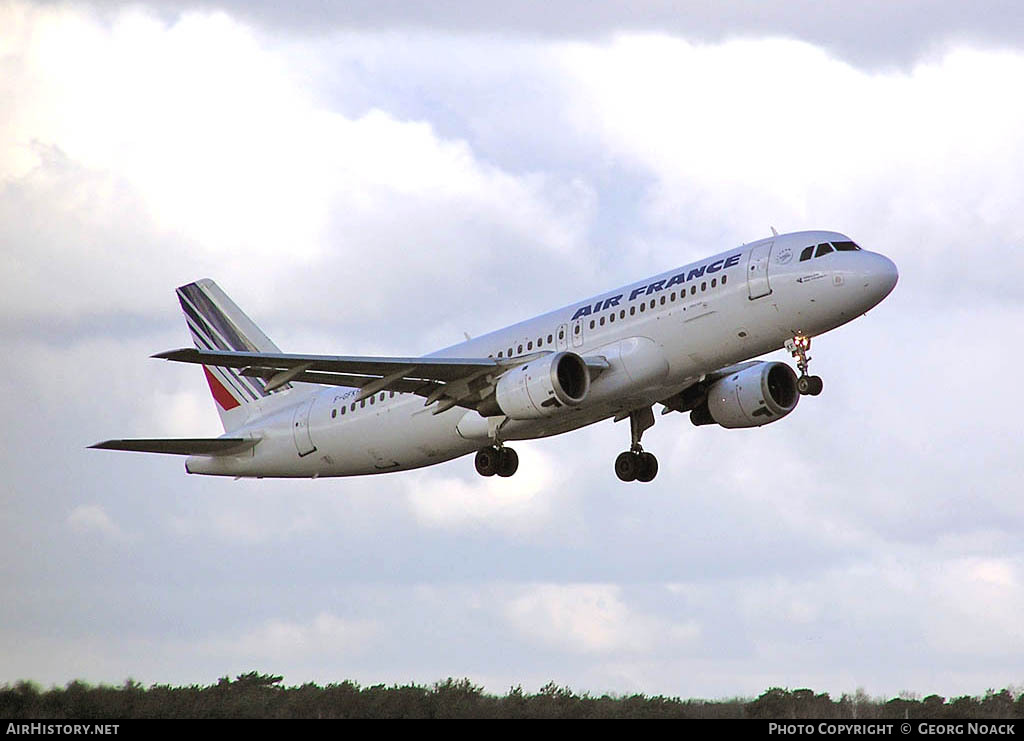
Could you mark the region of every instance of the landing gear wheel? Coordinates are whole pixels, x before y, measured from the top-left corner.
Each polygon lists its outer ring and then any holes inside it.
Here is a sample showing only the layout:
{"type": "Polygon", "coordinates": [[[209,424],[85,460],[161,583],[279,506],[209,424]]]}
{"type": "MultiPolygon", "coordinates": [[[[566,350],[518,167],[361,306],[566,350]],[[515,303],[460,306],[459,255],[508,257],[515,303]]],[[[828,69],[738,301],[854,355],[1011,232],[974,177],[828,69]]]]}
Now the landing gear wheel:
{"type": "Polygon", "coordinates": [[[653,454],[644,452],[640,443],[643,432],[653,426],[655,422],[652,407],[642,407],[629,413],[631,436],[631,445],[630,450],[623,452],[615,460],[615,472],[619,479],[626,482],[635,481],[648,482],[654,479],[658,471],[658,463],[656,458],[653,454]]]}
{"type": "Polygon", "coordinates": [[[797,382],[797,389],[800,395],[805,395],[809,394],[810,389],[811,385],[809,376],[801,376],[797,382]]]}
{"type": "Polygon", "coordinates": [[[502,447],[499,451],[499,464],[497,470],[497,475],[501,477],[509,477],[515,474],[517,470],[519,461],[517,453],[512,448],[502,447]]]}
{"type": "Polygon", "coordinates": [[[477,471],[481,476],[488,477],[495,475],[499,469],[501,457],[500,450],[494,447],[486,447],[479,450],[476,455],[475,462],[475,466],[477,471]]]}
{"type": "Polygon", "coordinates": [[[615,464],[615,472],[619,479],[625,482],[628,482],[636,480],[640,471],[640,462],[638,457],[631,451],[622,452],[616,459],[615,464]]]}
{"type": "Polygon", "coordinates": [[[615,472],[619,479],[626,482],[637,481],[646,483],[651,481],[656,477],[658,470],[658,463],[656,458],[653,454],[639,450],[622,452],[617,458],[615,464],[615,472]]]}
{"type": "Polygon", "coordinates": [[[489,446],[479,450],[476,455],[475,466],[478,473],[482,476],[488,477],[496,475],[503,477],[510,477],[518,470],[518,456],[514,450],[506,447],[489,446]]]}
{"type": "Polygon", "coordinates": [[[802,395],[808,395],[817,396],[823,391],[823,380],[818,376],[805,376],[798,378],[797,385],[798,392],[802,395]]]}
{"type": "Polygon", "coordinates": [[[800,376],[797,382],[797,389],[800,394],[816,396],[822,392],[823,382],[819,376],[808,376],[808,369],[811,358],[807,354],[811,345],[811,338],[801,335],[797,335],[785,342],[785,347],[797,361],[797,366],[800,372],[800,376]]]}
{"type": "Polygon", "coordinates": [[[638,454],[640,466],[640,471],[637,475],[636,479],[641,482],[646,483],[652,481],[656,476],[658,472],[658,463],[657,458],[651,453],[647,452],[643,452],[638,454]]]}

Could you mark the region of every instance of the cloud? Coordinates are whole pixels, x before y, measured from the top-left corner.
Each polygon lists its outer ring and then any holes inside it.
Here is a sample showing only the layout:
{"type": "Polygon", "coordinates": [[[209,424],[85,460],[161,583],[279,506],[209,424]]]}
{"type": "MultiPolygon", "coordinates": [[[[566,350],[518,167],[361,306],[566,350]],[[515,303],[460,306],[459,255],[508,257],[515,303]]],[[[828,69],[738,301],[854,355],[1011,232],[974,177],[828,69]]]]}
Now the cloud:
{"type": "Polygon", "coordinates": [[[222,655],[235,655],[242,656],[255,665],[270,665],[288,662],[307,662],[312,659],[325,659],[336,660],[351,655],[365,653],[372,650],[379,635],[379,629],[369,621],[345,619],[329,613],[322,612],[306,622],[273,618],[236,637],[223,637],[207,644],[209,650],[222,655]]]}
{"type": "MultiPolygon", "coordinates": [[[[191,7],[224,10],[274,30],[286,29],[304,37],[343,30],[370,33],[382,30],[441,35],[482,35],[535,41],[568,39],[595,42],[619,32],[645,33],[662,31],[691,41],[717,44],[735,37],[787,37],[815,43],[867,66],[883,68],[907,63],[952,41],[966,40],[989,45],[1021,46],[1020,8],[1010,0],[979,0],[967,14],[957,2],[922,2],[918,0],[866,0],[854,6],[840,0],[801,0],[769,3],[761,0],[727,0],[711,4],[697,0],[639,0],[628,4],[575,0],[517,3],[486,3],[458,0],[427,8],[393,0],[360,0],[327,6],[310,0],[290,4],[287,13],[274,3],[227,0],[196,0],[191,7]]],[[[176,13],[181,3],[152,0],[147,7],[176,13]]]]}
{"type": "Polygon", "coordinates": [[[1001,658],[1020,655],[1024,650],[1024,629],[1017,618],[1024,606],[1024,574],[1020,558],[993,558],[967,557],[950,560],[941,572],[935,571],[929,584],[938,598],[937,609],[925,618],[926,636],[935,650],[972,660],[982,657],[1001,658]]]}
{"type": "Polygon", "coordinates": [[[724,221],[738,226],[784,222],[786,228],[827,223],[844,230],[874,219],[867,244],[888,245],[901,258],[900,243],[921,246],[909,267],[927,267],[922,261],[980,231],[999,241],[1020,239],[1020,230],[1012,218],[1012,193],[1020,193],[1024,182],[1014,164],[1024,145],[1020,132],[1024,117],[1024,103],[1003,102],[1001,92],[1024,75],[1024,54],[960,48],[900,73],[884,75],[864,73],[809,44],[783,40],[735,41],[715,46],[700,46],[664,35],[622,36],[605,45],[569,44],[562,58],[567,72],[577,81],[573,111],[581,131],[585,120],[607,149],[655,176],[658,184],[650,190],[647,216],[657,222],[685,224],[696,219],[708,226],[686,226],[707,236],[724,221]]]}
{"type": "MultiPolygon", "coordinates": [[[[6,10],[21,20],[10,53],[19,73],[11,84],[20,102],[14,114],[0,123],[0,178],[8,196],[5,242],[20,282],[11,282],[3,296],[7,323],[65,320],[85,313],[165,311],[172,305],[169,288],[210,272],[234,295],[247,287],[259,300],[238,301],[258,313],[270,305],[297,318],[295,324],[379,321],[421,305],[437,292],[439,274],[447,284],[469,284],[469,296],[541,257],[554,267],[580,261],[581,225],[593,204],[589,189],[536,174],[513,175],[477,159],[465,141],[440,138],[426,121],[402,121],[379,109],[348,118],[305,93],[295,78],[302,74],[260,36],[225,15],[185,14],[168,24],[139,11],[124,11],[106,25],[87,15],[17,7],[6,10]],[[305,287],[299,292],[266,290],[281,281],[305,287]],[[39,285],[67,297],[67,301],[45,301],[39,285]],[[35,242],[35,257],[13,246],[35,242]],[[93,290],[74,290],[86,274],[93,290]]],[[[444,320],[454,306],[442,293],[433,321],[444,320]]]]}
{"type": "Polygon", "coordinates": [[[100,505],[81,505],[71,510],[66,519],[66,524],[74,532],[85,535],[98,535],[105,539],[115,542],[124,542],[131,538],[115,523],[100,505]]]}
{"type": "Polygon", "coordinates": [[[506,618],[514,628],[529,639],[563,651],[591,654],[637,653],[649,654],[655,649],[678,643],[687,644],[700,637],[700,627],[691,620],[676,624],[633,611],[622,598],[620,587],[613,585],[568,584],[550,584],[532,587],[507,602],[504,610],[506,618]]]}
{"type": "Polygon", "coordinates": [[[404,486],[407,490],[407,500],[416,519],[425,526],[455,530],[493,530],[523,534],[549,531],[555,517],[563,517],[572,497],[564,472],[560,475],[553,459],[533,445],[515,447],[520,459],[520,468],[514,478],[504,479],[500,477],[482,478],[469,471],[472,457],[463,458],[463,476],[426,471],[409,476],[404,486]]]}

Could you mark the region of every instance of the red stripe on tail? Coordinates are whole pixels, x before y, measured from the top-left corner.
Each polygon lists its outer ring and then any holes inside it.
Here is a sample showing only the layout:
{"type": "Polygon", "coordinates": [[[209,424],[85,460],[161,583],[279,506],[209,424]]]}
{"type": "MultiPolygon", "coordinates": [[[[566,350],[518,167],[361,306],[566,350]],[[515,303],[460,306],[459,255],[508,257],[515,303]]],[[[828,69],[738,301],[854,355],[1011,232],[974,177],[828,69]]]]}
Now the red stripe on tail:
{"type": "Polygon", "coordinates": [[[236,407],[240,406],[240,402],[236,399],[210,371],[205,365],[203,367],[210,390],[217,403],[225,410],[230,410],[236,407]]]}

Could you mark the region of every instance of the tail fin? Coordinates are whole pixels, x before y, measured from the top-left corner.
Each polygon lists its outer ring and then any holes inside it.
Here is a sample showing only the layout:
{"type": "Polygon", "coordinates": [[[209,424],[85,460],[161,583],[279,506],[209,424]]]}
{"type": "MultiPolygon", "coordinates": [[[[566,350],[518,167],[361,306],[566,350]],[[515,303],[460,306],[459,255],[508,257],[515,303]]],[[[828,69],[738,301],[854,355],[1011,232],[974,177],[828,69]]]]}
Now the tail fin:
{"type": "MultiPolygon", "coordinates": [[[[264,352],[281,352],[278,348],[236,304],[211,279],[203,279],[177,288],[177,294],[195,345],[198,349],[213,350],[264,352]]],[[[269,395],[265,388],[265,382],[259,378],[241,375],[237,369],[211,366],[202,366],[225,431],[230,432],[245,423],[248,416],[247,405],[269,395]]],[[[280,389],[292,388],[289,383],[280,389]]]]}

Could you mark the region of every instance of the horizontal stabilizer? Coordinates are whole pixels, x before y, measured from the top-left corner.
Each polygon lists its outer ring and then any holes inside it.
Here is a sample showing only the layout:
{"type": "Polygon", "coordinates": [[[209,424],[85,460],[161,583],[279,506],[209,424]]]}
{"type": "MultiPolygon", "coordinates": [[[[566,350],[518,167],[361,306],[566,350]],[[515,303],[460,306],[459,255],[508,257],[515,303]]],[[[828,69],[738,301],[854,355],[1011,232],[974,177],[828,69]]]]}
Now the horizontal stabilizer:
{"type": "Polygon", "coordinates": [[[181,455],[198,455],[211,456],[236,455],[252,449],[257,443],[259,439],[239,438],[159,438],[155,439],[120,439],[104,441],[88,447],[95,449],[100,449],[181,455]]]}

